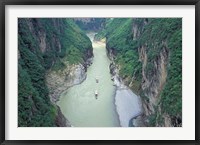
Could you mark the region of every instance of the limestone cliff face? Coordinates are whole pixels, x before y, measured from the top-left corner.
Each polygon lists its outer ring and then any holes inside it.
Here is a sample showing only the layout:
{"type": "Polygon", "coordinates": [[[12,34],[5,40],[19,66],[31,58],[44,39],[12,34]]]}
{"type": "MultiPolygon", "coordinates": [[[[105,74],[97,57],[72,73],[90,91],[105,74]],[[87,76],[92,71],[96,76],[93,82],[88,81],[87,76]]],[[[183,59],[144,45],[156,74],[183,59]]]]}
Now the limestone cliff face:
{"type": "Polygon", "coordinates": [[[58,71],[52,70],[48,70],[45,77],[46,79],[46,83],[49,89],[49,96],[52,103],[55,104],[58,109],[58,115],[56,118],[56,122],[57,126],[67,126],[71,127],[71,125],[69,121],[65,118],[60,109],[59,106],[56,105],[57,100],[58,101],[61,94],[68,89],[68,88],[81,83],[85,80],[87,75],[86,74],[87,68],[92,62],[92,58],[89,58],[84,65],[80,63],[81,64],[77,64],[69,65],[66,61],[64,69],[56,70],[58,71]]]}
{"type": "MultiPolygon", "coordinates": [[[[163,120],[165,120],[161,123],[156,121],[156,126],[165,126],[167,127],[172,126],[171,120],[168,114],[161,114],[160,98],[161,100],[160,95],[163,89],[166,82],[167,76],[167,69],[169,61],[169,49],[166,41],[162,41],[162,46],[161,44],[162,47],[156,57],[157,58],[152,61],[150,60],[152,66],[151,70],[147,70],[147,65],[151,65],[148,62],[150,58],[149,59],[148,52],[148,46],[144,45],[140,47],[138,47],[139,60],[142,64],[142,76],[141,89],[140,91],[143,96],[144,97],[142,102],[145,116],[147,116],[147,118],[153,114],[160,114],[156,116],[162,116],[163,120]]],[[[143,30],[144,26],[148,24],[148,22],[144,20],[142,24],[142,25],[138,26],[137,24],[133,23],[133,39],[137,40],[140,37],[143,30]],[[140,31],[139,29],[138,27],[140,27],[140,31]]],[[[146,123],[148,126],[149,121],[150,120],[146,119],[146,123]]],[[[156,43],[155,45],[153,41],[152,47],[156,47],[156,43]]]]}
{"type": "MultiPolygon", "coordinates": [[[[142,64],[142,73],[141,88],[140,93],[143,99],[142,98],[143,102],[144,113],[146,117],[145,123],[148,125],[153,122],[155,126],[163,126],[167,127],[176,126],[181,126],[181,121],[179,114],[175,117],[165,112],[166,108],[164,108],[162,104],[166,101],[162,98],[162,94],[166,87],[165,87],[169,80],[170,75],[175,75],[173,74],[168,74],[168,72],[171,66],[173,59],[170,54],[176,53],[174,51],[175,48],[169,48],[172,46],[169,46],[170,40],[168,39],[160,39],[160,40],[156,42],[156,41],[149,42],[138,47],[139,60],[142,64]],[[155,52],[154,56],[153,60],[151,54],[155,52]],[[154,49],[154,51],[150,50],[154,49]],[[151,67],[148,66],[151,65],[151,67]]],[[[135,39],[139,39],[145,35],[141,36],[143,29],[144,28],[141,28],[139,33],[136,25],[133,23],[133,34],[135,39]]],[[[148,25],[148,21],[143,21],[143,26],[148,25]]],[[[174,90],[180,93],[182,93],[177,90],[174,90]]],[[[176,45],[180,42],[175,42],[177,43],[176,45]]],[[[177,63],[178,62],[173,62],[173,63],[177,63]]],[[[175,96],[170,96],[173,97],[177,97],[175,96]]],[[[181,68],[176,68],[179,69],[181,68]]],[[[181,74],[176,74],[179,75],[181,74]]]]}
{"type": "Polygon", "coordinates": [[[32,127],[41,126],[39,127],[48,126],[56,126],[60,127],[67,126],[71,126],[68,120],[63,115],[60,109],[55,102],[57,101],[60,94],[69,87],[82,82],[86,77],[87,68],[91,63],[93,55],[92,50],[92,45],[89,39],[71,19],[52,18],[20,18],[18,21],[18,39],[19,43],[18,51],[19,73],[18,71],[19,79],[18,87],[19,89],[19,107],[18,111],[19,117],[19,126],[34,126],[32,127]]]}
{"type": "MultiPolygon", "coordinates": [[[[25,20],[31,33],[35,38],[38,43],[40,51],[43,53],[47,52],[48,51],[52,51],[50,50],[54,49],[58,52],[61,52],[61,38],[57,37],[59,36],[55,34],[52,34],[52,37],[49,37],[49,33],[43,27],[43,26],[42,22],[41,22],[36,19],[32,19],[30,18],[25,20]],[[38,29],[35,28],[38,27],[38,29]],[[50,38],[50,42],[49,40],[50,38]]],[[[64,31],[63,25],[64,25],[62,20],[60,19],[51,19],[50,23],[51,22],[52,23],[51,25],[55,30],[58,33],[62,33],[62,31],[64,31]]]]}
{"type": "Polygon", "coordinates": [[[81,64],[75,64],[73,65],[67,65],[64,69],[56,71],[53,70],[49,70],[46,75],[46,79],[47,85],[50,90],[50,98],[53,103],[56,103],[59,99],[59,97],[63,91],[67,90],[70,87],[79,84],[85,80],[86,78],[86,74],[87,68],[86,68],[81,64]]]}
{"type": "Polygon", "coordinates": [[[118,79],[129,87],[141,97],[143,109],[143,115],[139,117],[135,121],[133,118],[133,124],[142,124],[146,126],[163,126],[167,127],[174,126],[182,126],[181,119],[181,97],[181,89],[175,88],[176,84],[181,88],[181,20],[175,19],[141,19],[137,18],[132,20],[115,20],[111,24],[112,27],[107,26],[107,28],[110,33],[106,34],[107,46],[108,55],[113,61],[110,68],[113,74],[119,73],[118,79]],[[116,42],[121,40],[125,40],[124,45],[116,42]],[[127,67],[131,68],[131,64],[135,66],[131,72],[127,67]],[[175,114],[173,112],[172,105],[177,109],[175,114]],[[127,60],[127,55],[133,53],[133,54],[127,60]],[[131,31],[129,28],[125,29],[129,22],[129,27],[131,27],[131,31]],[[127,38],[125,38],[124,31],[128,32],[127,33],[127,38]],[[170,30],[172,26],[177,29],[170,30]],[[174,77],[180,78],[175,81],[174,77]],[[130,45],[126,42],[132,43],[134,44],[130,45]],[[175,101],[180,102],[175,105],[175,101]],[[119,31],[123,29],[123,33],[119,31]],[[175,68],[179,71],[174,71],[175,68]],[[122,66],[126,64],[126,67],[122,66]],[[171,95],[170,92],[174,92],[171,95]],[[126,55],[122,55],[126,53],[126,55]],[[116,69],[118,70],[116,73],[116,69]]]}
{"type": "MultiPolygon", "coordinates": [[[[87,67],[91,64],[93,55],[91,49],[88,49],[84,55],[84,61],[81,65],[81,63],[77,64],[71,64],[71,66],[68,62],[64,62],[65,64],[64,68],[60,69],[56,71],[49,69],[46,74],[46,77],[47,85],[50,90],[50,98],[53,103],[54,103],[58,100],[59,96],[63,91],[72,86],[81,83],[84,79],[85,81],[86,75],[87,67]]],[[[45,29],[40,29],[36,32],[34,29],[34,21],[31,19],[26,19],[27,23],[32,34],[34,35],[38,42],[40,51],[44,54],[45,53],[47,53],[53,49],[58,53],[62,52],[61,51],[61,38],[53,34],[51,38],[50,37],[51,41],[48,41],[48,36],[47,31],[43,30],[45,29]]],[[[52,25],[56,31],[58,33],[62,33],[64,30],[63,26],[63,22],[59,19],[52,19],[52,25]]],[[[84,22],[89,22],[92,20],[90,19],[83,19],[84,22]]],[[[41,25],[40,22],[35,22],[35,25],[41,25]]],[[[53,60],[51,65],[53,66],[56,60],[53,60]]]]}
{"type": "MultiPolygon", "coordinates": [[[[147,74],[146,70],[148,57],[146,53],[146,49],[145,46],[143,46],[137,50],[139,50],[140,61],[142,62],[142,77],[141,90],[144,95],[144,96],[148,96],[148,99],[143,99],[143,106],[145,115],[148,116],[155,113],[160,113],[161,116],[160,108],[161,109],[159,105],[158,104],[160,100],[160,93],[161,93],[166,82],[167,74],[168,55],[169,55],[168,49],[165,47],[163,47],[163,48],[155,61],[151,62],[153,63],[153,70],[151,71],[155,72],[151,74],[147,74]],[[155,112],[155,106],[158,106],[157,112],[155,112]]],[[[169,126],[166,124],[164,124],[164,126],[169,126]]]]}

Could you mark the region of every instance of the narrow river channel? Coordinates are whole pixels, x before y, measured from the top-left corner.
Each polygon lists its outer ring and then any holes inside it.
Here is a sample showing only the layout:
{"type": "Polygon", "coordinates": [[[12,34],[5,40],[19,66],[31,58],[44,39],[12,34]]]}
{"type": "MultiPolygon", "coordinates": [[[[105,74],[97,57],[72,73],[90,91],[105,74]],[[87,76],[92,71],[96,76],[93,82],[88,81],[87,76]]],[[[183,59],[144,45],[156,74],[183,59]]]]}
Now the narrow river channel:
{"type": "Polygon", "coordinates": [[[71,125],[75,127],[120,127],[119,119],[114,102],[115,102],[114,98],[115,88],[112,81],[111,82],[111,77],[109,68],[110,62],[106,54],[106,49],[104,43],[96,42],[93,41],[93,35],[89,35],[93,45],[93,51],[94,55],[93,64],[88,68],[87,72],[87,76],[86,80],[82,83],[74,86],[68,89],[63,93],[61,94],[60,99],[57,103],[60,107],[62,112],[66,118],[70,121],[71,125]],[[95,90],[99,92],[97,100],[95,97],[95,90]],[[97,84],[95,78],[98,78],[99,82],[97,84]]]}

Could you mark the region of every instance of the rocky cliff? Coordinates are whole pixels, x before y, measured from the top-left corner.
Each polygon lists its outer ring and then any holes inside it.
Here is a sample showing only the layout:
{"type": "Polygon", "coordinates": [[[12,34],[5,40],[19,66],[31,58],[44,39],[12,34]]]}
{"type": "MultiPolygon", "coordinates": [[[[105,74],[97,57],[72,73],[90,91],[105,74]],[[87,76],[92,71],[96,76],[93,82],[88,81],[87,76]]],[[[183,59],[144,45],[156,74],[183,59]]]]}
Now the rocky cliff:
{"type": "Polygon", "coordinates": [[[63,91],[64,91],[68,88],[75,85],[79,84],[85,80],[86,78],[86,74],[87,68],[86,68],[81,64],[75,64],[71,65],[66,65],[65,69],[59,70],[58,71],[50,70],[47,72],[46,77],[47,85],[50,90],[50,98],[52,102],[56,103],[59,99],[59,97],[63,91]]]}
{"type": "Polygon", "coordinates": [[[144,124],[142,120],[138,122],[138,118],[139,120],[142,116],[143,114],[142,103],[141,105],[141,100],[137,95],[132,92],[128,86],[124,83],[123,79],[119,76],[119,72],[120,66],[115,63],[113,59],[113,57],[114,57],[112,53],[108,54],[108,55],[112,62],[111,63],[109,67],[110,69],[110,74],[111,72],[113,82],[116,87],[115,98],[115,103],[117,112],[119,116],[120,124],[121,127],[125,127],[134,126],[140,127],[144,126],[144,124]],[[133,123],[131,122],[134,121],[133,123]]]}
{"type": "Polygon", "coordinates": [[[19,102],[18,101],[19,126],[66,126],[70,126],[70,124],[62,114],[59,107],[55,103],[61,93],[69,87],[79,83],[85,79],[86,75],[87,67],[91,62],[93,54],[91,41],[89,39],[79,28],[73,21],[72,19],[67,19],[33,18],[29,19],[27,18],[18,18],[18,62],[19,70],[18,74],[19,78],[18,86],[19,90],[18,92],[19,102]]]}
{"type": "Polygon", "coordinates": [[[181,126],[181,94],[182,96],[181,87],[181,73],[182,68],[181,50],[181,19],[162,19],[159,21],[148,20],[150,21],[143,20],[143,26],[137,26],[138,24],[133,23],[133,28],[145,26],[150,29],[134,29],[136,34],[144,33],[136,36],[135,39],[141,39],[141,41],[145,41],[144,37],[151,39],[142,44],[138,48],[139,60],[142,64],[142,76],[141,89],[140,93],[143,98],[143,104],[144,112],[148,119],[146,120],[148,125],[157,126],[164,126],[168,127],[175,126],[181,126]],[[174,92],[168,96],[164,92],[171,93],[172,89],[174,92]],[[157,31],[160,29],[161,34],[151,29],[157,29],[157,31]],[[174,88],[175,85],[179,85],[180,89],[174,88]],[[177,58],[171,56],[176,54],[177,58]],[[174,105],[174,110],[172,108],[168,109],[174,105]],[[173,110],[176,114],[172,114],[173,110]],[[176,37],[172,38],[174,34],[176,37]],[[179,35],[175,34],[179,32],[179,35]],[[156,34],[158,36],[152,36],[156,34]],[[175,68],[177,70],[171,70],[175,68]],[[178,80],[175,80],[175,76],[178,80]],[[158,28],[153,28],[157,26],[158,28]],[[168,79],[171,78],[171,80],[168,79]]]}
{"type": "Polygon", "coordinates": [[[133,124],[139,120],[144,123],[145,126],[163,126],[167,127],[174,126],[182,126],[182,98],[181,100],[182,92],[181,90],[182,86],[182,40],[181,19],[170,19],[166,18],[160,19],[140,19],[138,18],[134,19],[115,19],[106,27],[106,40],[108,53],[110,57],[112,56],[115,66],[110,68],[113,72],[113,68],[117,68],[119,76],[123,82],[133,90],[137,94],[142,98],[143,116],[139,117],[139,119],[133,120],[133,124]]]}

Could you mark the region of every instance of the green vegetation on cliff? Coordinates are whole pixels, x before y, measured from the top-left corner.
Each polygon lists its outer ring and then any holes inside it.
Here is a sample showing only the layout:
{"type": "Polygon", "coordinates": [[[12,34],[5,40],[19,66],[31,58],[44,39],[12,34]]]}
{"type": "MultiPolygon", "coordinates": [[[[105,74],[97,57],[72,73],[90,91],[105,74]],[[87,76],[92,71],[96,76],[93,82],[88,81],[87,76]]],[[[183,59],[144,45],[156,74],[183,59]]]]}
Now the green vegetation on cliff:
{"type": "Polygon", "coordinates": [[[115,63],[120,66],[120,75],[128,86],[132,81],[132,89],[138,93],[147,104],[151,102],[151,98],[153,95],[157,98],[157,103],[153,102],[154,109],[149,111],[154,112],[153,115],[147,116],[150,123],[147,125],[154,126],[164,126],[164,114],[169,116],[171,120],[172,126],[180,126],[182,118],[182,20],[179,18],[137,18],[133,19],[129,18],[115,18],[113,19],[109,19],[109,21],[106,25],[103,31],[97,34],[97,38],[101,39],[106,37],[106,45],[108,52],[113,54],[115,63]],[[167,76],[166,80],[163,78],[158,78],[165,75],[163,70],[166,70],[166,74],[167,76]],[[159,93],[155,96],[156,92],[154,90],[156,85],[159,93]],[[149,85],[142,88],[142,85],[146,83],[149,85]],[[161,82],[161,86],[158,85],[158,82],[161,82]],[[159,67],[163,65],[159,71],[159,67]],[[163,80],[165,80],[163,85],[162,82],[163,80]]]}
{"type": "Polygon", "coordinates": [[[91,43],[89,39],[71,19],[60,19],[40,18],[36,19],[34,18],[30,19],[26,18],[19,18],[18,21],[18,87],[18,126],[20,127],[25,126],[23,127],[34,126],[32,127],[58,126],[56,123],[56,117],[58,113],[57,107],[53,105],[50,101],[49,95],[49,91],[46,85],[45,78],[45,74],[48,69],[60,69],[63,67],[65,67],[61,60],[64,58],[71,63],[83,63],[92,56],[92,47],[91,43]]]}
{"type": "Polygon", "coordinates": [[[137,46],[137,41],[133,40],[132,27],[133,19],[123,18],[115,18],[107,25],[106,30],[106,38],[107,44],[106,46],[109,52],[111,49],[116,55],[115,62],[121,66],[120,70],[119,71],[121,77],[122,75],[122,78],[126,78],[126,77],[130,78],[127,80],[131,81],[131,77],[136,76],[135,79],[136,81],[140,81],[141,79],[141,71],[142,65],[140,61],[139,63],[138,49],[137,51],[138,44],[137,46]]]}
{"type": "Polygon", "coordinates": [[[182,35],[181,26],[179,25],[174,32],[175,32],[169,39],[169,47],[171,52],[170,54],[170,58],[169,62],[167,82],[163,91],[161,95],[162,99],[163,100],[161,104],[163,109],[163,112],[167,112],[170,116],[179,117],[179,119],[182,115],[182,62],[182,35]]]}

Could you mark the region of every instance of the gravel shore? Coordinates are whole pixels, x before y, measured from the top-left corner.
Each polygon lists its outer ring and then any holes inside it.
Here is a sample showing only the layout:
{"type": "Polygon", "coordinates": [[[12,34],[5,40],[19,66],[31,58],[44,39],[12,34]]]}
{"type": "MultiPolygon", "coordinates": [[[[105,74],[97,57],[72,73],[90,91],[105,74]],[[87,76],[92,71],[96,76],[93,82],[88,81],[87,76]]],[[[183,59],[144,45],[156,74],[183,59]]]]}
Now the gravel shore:
{"type": "Polygon", "coordinates": [[[126,86],[119,81],[117,77],[114,77],[114,83],[116,86],[117,87],[115,95],[115,103],[117,112],[119,116],[120,124],[123,127],[129,127],[129,123],[131,119],[140,115],[141,113],[142,115],[142,106],[140,98],[135,94],[126,86]]]}

